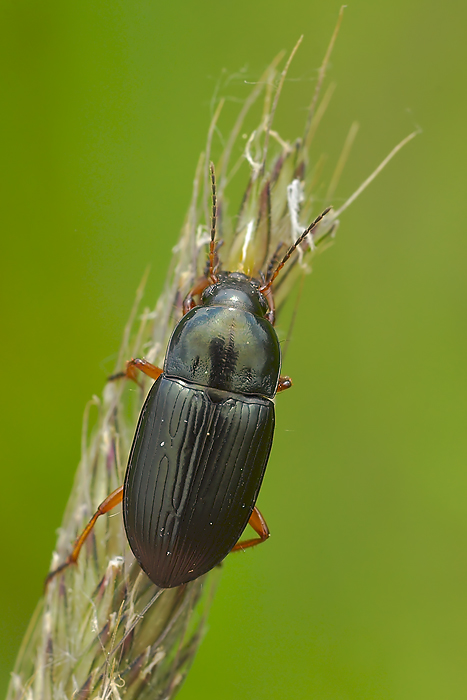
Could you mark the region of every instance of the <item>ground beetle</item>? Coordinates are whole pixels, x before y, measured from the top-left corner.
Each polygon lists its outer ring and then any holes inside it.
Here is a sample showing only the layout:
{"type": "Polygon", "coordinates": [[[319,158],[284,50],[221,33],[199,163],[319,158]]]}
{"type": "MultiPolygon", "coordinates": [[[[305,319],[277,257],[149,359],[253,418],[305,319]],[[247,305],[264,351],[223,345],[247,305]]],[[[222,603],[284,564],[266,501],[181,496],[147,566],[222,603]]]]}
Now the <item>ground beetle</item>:
{"type": "Polygon", "coordinates": [[[214,170],[211,164],[212,211],[209,270],[186,297],[183,306],[184,315],[172,333],[162,370],[142,359],[131,359],[123,376],[134,379],[137,369],[156,379],[142,408],[131,449],[124,483],[102,503],[77,541],[69,558],[48,576],[48,580],[77,560],[80,549],[98,518],[122,501],[125,530],[131,548],[141,567],[155,584],[162,588],[179,586],[199,577],[221,562],[229,552],[253,546],[268,539],[269,532],[266,522],[255,505],[269,456],[274,432],[274,395],[292,385],[289,378],[280,376],[281,359],[279,342],[274,327],[274,307],[272,283],[293,252],[330,209],[318,216],[290,248],[275,269],[271,264],[262,280],[252,279],[240,272],[220,272],[216,249],[216,191],[214,170]],[[257,537],[238,542],[248,522],[257,533],[257,537]],[[200,295],[199,306],[193,299],[200,295]]]}

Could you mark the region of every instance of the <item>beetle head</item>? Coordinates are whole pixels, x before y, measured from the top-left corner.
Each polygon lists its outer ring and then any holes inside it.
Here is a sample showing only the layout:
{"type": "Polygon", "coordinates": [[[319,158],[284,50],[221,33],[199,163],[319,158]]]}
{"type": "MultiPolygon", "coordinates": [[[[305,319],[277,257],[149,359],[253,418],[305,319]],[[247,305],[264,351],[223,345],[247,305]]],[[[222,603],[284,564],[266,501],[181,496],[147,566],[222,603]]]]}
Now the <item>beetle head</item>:
{"type": "Polygon", "coordinates": [[[240,272],[219,272],[215,283],[207,287],[203,292],[201,298],[201,305],[206,306],[223,306],[249,312],[261,317],[265,317],[269,309],[267,301],[264,295],[259,291],[260,283],[240,272]]]}

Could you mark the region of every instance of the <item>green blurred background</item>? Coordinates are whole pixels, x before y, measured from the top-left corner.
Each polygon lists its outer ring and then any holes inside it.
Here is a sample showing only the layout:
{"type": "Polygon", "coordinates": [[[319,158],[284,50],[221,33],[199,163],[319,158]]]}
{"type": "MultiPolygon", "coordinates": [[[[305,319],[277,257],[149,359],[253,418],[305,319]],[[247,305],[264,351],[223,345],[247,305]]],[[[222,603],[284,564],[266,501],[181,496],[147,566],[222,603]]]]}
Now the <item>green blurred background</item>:
{"type": "MultiPolygon", "coordinates": [[[[465,188],[466,138],[467,6],[453,0],[379,3],[355,0],[348,6],[329,73],[339,86],[318,137],[320,149],[335,161],[352,120],[361,121],[360,132],[334,202],[338,204],[351,193],[398,141],[420,124],[425,132],[404,149],[363,196],[342,217],[336,245],[316,261],[305,290],[284,370],[294,378],[295,388],[278,400],[278,428],[272,459],[259,503],[274,535],[266,546],[228,559],[210,620],[210,628],[180,699],[426,699],[467,697],[467,567],[466,372],[467,252],[465,188]]],[[[0,659],[1,689],[5,690],[18,646],[39,596],[80,452],[80,426],[85,402],[101,389],[112,367],[136,288],[148,263],[152,268],[146,302],[156,300],[189,201],[196,160],[204,147],[214,91],[224,68],[230,76],[246,66],[245,76],[253,81],[282,47],[290,51],[301,32],[305,37],[287,82],[275,125],[288,140],[300,134],[318,69],[337,17],[338,3],[270,0],[190,3],[129,0],[65,2],[17,0],[0,4],[0,43],[3,229],[1,250],[2,342],[0,659]]],[[[236,96],[246,95],[251,88],[234,78],[236,96]]]]}

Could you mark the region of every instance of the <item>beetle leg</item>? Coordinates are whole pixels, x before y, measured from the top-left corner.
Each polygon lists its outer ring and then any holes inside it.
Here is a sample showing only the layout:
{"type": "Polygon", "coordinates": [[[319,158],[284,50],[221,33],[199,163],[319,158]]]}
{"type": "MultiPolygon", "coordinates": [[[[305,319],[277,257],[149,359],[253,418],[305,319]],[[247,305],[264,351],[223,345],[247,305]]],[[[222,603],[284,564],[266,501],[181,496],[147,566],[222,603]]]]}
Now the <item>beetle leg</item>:
{"type": "Polygon", "coordinates": [[[264,297],[265,297],[268,303],[269,309],[265,316],[274,327],[275,323],[275,306],[273,294],[271,287],[267,287],[264,293],[264,297]]]}
{"type": "Polygon", "coordinates": [[[276,393],[278,393],[287,389],[291,387],[292,385],[292,381],[290,377],[286,376],[280,376],[277,388],[276,393]]]}
{"type": "Polygon", "coordinates": [[[162,374],[163,370],[144,359],[134,358],[126,363],[126,370],[125,374],[127,377],[136,381],[136,370],[138,369],[151,378],[156,379],[162,374]]]}
{"type": "Polygon", "coordinates": [[[57,568],[49,573],[45,581],[46,587],[51,579],[70,565],[76,563],[81,549],[88,536],[91,532],[98,518],[111,510],[123,500],[123,484],[113,492],[101,503],[83,531],[75,541],[71,554],[67,557],[66,561],[57,568]]]}
{"type": "Polygon", "coordinates": [[[238,542],[233,548],[231,552],[242,550],[259,544],[267,540],[270,536],[270,532],[266,522],[259,509],[255,506],[249,520],[249,524],[255,531],[259,537],[238,542]]]}
{"type": "Polygon", "coordinates": [[[162,374],[163,370],[144,359],[134,358],[126,363],[126,370],[115,374],[108,377],[108,381],[113,381],[122,378],[126,378],[130,379],[136,383],[139,384],[137,380],[137,369],[141,371],[151,378],[156,379],[162,374]]]}
{"type": "Polygon", "coordinates": [[[189,311],[197,305],[193,297],[199,295],[212,283],[207,277],[201,277],[194,286],[188,293],[183,302],[183,313],[184,315],[189,311]]]}

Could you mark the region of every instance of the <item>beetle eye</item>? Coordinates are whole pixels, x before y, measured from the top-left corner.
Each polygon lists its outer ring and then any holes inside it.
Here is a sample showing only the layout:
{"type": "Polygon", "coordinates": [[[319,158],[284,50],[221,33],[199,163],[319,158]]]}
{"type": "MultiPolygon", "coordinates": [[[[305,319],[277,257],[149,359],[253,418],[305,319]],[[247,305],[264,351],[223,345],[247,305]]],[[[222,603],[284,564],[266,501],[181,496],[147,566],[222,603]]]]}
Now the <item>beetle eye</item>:
{"type": "Polygon", "coordinates": [[[206,288],[203,291],[201,295],[201,298],[203,301],[213,294],[214,286],[216,285],[211,285],[206,288]]]}

